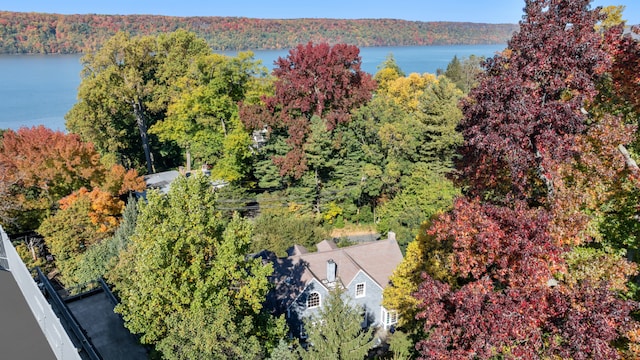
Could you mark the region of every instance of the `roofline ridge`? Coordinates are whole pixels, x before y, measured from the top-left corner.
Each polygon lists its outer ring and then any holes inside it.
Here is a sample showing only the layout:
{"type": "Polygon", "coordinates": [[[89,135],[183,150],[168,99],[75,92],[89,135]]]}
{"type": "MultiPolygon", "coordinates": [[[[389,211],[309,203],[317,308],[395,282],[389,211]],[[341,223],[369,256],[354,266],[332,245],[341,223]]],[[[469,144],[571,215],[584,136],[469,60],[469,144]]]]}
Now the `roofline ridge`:
{"type": "MultiPolygon", "coordinates": [[[[359,270],[366,274],[371,280],[377,284],[380,288],[384,289],[384,287],[380,284],[378,282],[369,272],[351,257],[351,255],[346,252],[345,251],[345,255],[357,266],[359,270]]],[[[351,279],[350,282],[351,284],[351,281],[354,279],[351,279]]]]}

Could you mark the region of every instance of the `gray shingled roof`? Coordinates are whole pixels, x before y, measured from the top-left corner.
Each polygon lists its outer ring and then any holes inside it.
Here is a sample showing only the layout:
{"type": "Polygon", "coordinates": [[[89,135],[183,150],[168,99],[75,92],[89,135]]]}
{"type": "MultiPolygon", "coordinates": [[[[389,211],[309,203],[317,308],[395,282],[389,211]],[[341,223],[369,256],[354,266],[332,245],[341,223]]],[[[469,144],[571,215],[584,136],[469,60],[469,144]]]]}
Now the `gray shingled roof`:
{"type": "Polygon", "coordinates": [[[395,269],[404,258],[392,232],[389,239],[363,243],[356,245],[342,248],[338,248],[332,240],[326,240],[317,244],[318,252],[305,252],[305,248],[296,246],[292,255],[285,258],[273,258],[267,259],[274,264],[274,272],[272,279],[276,286],[275,292],[271,300],[276,308],[282,311],[296,298],[309,282],[314,278],[322,283],[327,283],[327,262],[332,259],[336,264],[336,275],[344,285],[348,285],[357,274],[361,270],[374,280],[381,288],[385,288],[389,283],[389,279],[395,269]]]}
{"type": "Polygon", "coordinates": [[[314,278],[322,282],[326,279],[326,265],[329,260],[333,260],[337,266],[337,276],[346,286],[361,269],[383,288],[385,288],[393,271],[403,259],[399,246],[394,239],[389,239],[365,243],[343,248],[338,248],[333,241],[323,241],[317,245],[318,252],[302,254],[290,257],[293,264],[304,263],[307,268],[300,279],[305,283],[314,278]]]}

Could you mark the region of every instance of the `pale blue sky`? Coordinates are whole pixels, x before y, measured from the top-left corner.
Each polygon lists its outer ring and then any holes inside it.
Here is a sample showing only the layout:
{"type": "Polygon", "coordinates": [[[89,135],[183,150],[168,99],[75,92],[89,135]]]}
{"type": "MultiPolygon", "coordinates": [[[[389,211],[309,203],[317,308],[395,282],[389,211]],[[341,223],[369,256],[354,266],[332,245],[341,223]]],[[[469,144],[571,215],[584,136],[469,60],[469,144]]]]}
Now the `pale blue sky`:
{"type": "MultiPolygon", "coordinates": [[[[373,0],[356,1],[352,0],[230,0],[221,1],[211,0],[86,0],[0,0],[0,10],[27,12],[39,12],[69,14],[146,14],[180,16],[230,16],[279,19],[286,18],[338,18],[342,19],[365,18],[389,18],[420,21],[455,21],[493,23],[517,23],[523,14],[524,0],[397,0],[393,1],[373,0]]],[[[631,24],[640,24],[640,0],[594,0],[591,6],[625,5],[624,18],[631,24]]]]}

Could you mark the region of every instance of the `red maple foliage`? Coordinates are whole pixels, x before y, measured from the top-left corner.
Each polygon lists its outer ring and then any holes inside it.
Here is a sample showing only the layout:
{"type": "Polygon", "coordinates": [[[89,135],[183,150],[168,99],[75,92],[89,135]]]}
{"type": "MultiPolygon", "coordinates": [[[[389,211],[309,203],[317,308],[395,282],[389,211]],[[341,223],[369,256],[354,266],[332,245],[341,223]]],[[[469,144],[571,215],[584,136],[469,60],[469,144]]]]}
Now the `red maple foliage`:
{"type": "Polygon", "coordinates": [[[637,307],[633,302],[618,299],[606,286],[595,284],[584,284],[578,289],[568,289],[562,286],[554,287],[541,287],[529,289],[509,288],[500,291],[488,278],[469,283],[456,290],[427,276],[421,285],[417,295],[425,300],[422,305],[423,310],[417,317],[425,321],[425,332],[430,335],[415,346],[424,359],[485,359],[494,358],[500,354],[507,359],[569,358],[574,359],[616,359],[620,357],[612,342],[630,330],[632,322],[628,314],[637,307]]]}
{"type": "Polygon", "coordinates": [[[551,357],[582,359],[613,359],[619,356],[612,342],[627,332],[634,325],[629,313],[638,307],[634,302],[619,299],[605,284],[594,284],[584,282],[571,288],[553,280],[552,274],[563,269],[562,254],[565,248],[556,243],[547,230],[551,219],[547,209],[531,209],[522,201],[516,202],[512,208],[459,199],[455,204],[453,211],[437,220],[429,231],[439,241],[450,241],[453,248],[451,270],[458,279],[456,284],[442,283],[425,274],[416,296],[421,302],[421,310],[417,318],[425,321],[423,330],[428,336],[417,343],[416,348],[425,359],[458,359],[469,358],[488,359],[500,354],[508,358],[522,358],[529,359],[551,357]]]}
{"type": "Polygon", "coordinates": [[[552,276],[552,270],[558,270],[562,261],[560,256],[564,250],[548,234],[548,226],[551,219],[549,212],[543,209],[530,209],[523,201],[516,201],[512,207],[497,206],[483,203],[476,199],[471,201],[464,198],[457,199],[451,212],[444,215],[427,231],[439,241],[451,241],[453,250],[452,269],[463,281],[475,281],[487,277],[503,286],[514,287],[526,287],[544,285],[552,276]]]}
{"type": "MultiPolygon", "coordinates": [[[[612,52],[614,56],[614,60],[612,65],[611,76],[615,91],[631,105],[636,113],[640,113],[640,42],[629,34],[621,35],[622,27],[612,29],[608,34],[609,36],[607,39],[613,47],[612,52]]],[[[640,27],[636,26],[632,28],[632,32],[640,35],[640,27]]]]}
{"type": "Polygon", "coordinates": [[[273,159],[280,168],[282,174],[292,174],[298,178],[306,168],[306,163],[303,147],[306,141],[312,116],[318,116],[325,120],[328,130],[332,131],[340,123],[348,122],[351,118],[350,111],[369,100],[376,85],[370,74],[361,70],[361,60],[357,46],[342,44],[330,46],[326,43],[316,44],[310,42],[306,45],[300,45],[289,51],[287,58],[278,58],[273,74],[276,78],[274,95],[263,99],[265,107],[244,107],[240,116],[249,128],[262,128],[265,124],[274,129],[283,129],[288,133],[287,144],[292,148],[286,156],[273,159]]]}
{"type": "Polygon", "coordinates": [[[464,198],[456,200],[453,210],[433,222],[429,232],[436,240],[451,245],[450,269],[455,280],[447,284],[435,280],[426,274],[415,296],[422,304],[417,318],[424,321],[424,338],[415,345],[424,359],[553,358],[591,359],[612,359],[621,357],[613,342],[631,335],[637,323],[629,315],[639,307],[637,303],[621,299],[607,282],[582,277],[569,285],[553,278],[568,269],[562,255],[587,238],[588,212],[593,212],[606,201],[609,194],[597,194],[598,189],[616,189],[616,180],[607,177],[626,176],[625,160],[617,150],[618,145],[628,143],[631,129],[615,118],[590,119],[584,108],[597,94],[596,83],[611,66],[610,44],[603,43],[604,37],[594,30],[600,9],[589,9],[590,0],[526,0],[525,17],[505,52],[486,62],[486,73],[463,105],[465,117],[461,124],[465,142],[459,167],[460,177],[473,200],[464,198]]]}
{"type": "Polygon", "coordinates": [[[520,29],[509,42],[506,50],[485,63],[486,73],[463,106],[465,116],[461,126],[465,140],[461,165],[461,178],[472,185],[475,194],[495,191],[499,197],[509,193],[519,198],[542,200],[553,192],[554,171],[557,164],[570,160],[574,154],[571,150],[575,135],[585,130],[586,114],[580,110],[596,93],[595,82],[610,64],[610,57],[602,46],[601,35],[594,31],[594,26],[600,17],[598,10],[589,10],[589,0],[526,0],[525,18],[520,24],[520,29]]]}

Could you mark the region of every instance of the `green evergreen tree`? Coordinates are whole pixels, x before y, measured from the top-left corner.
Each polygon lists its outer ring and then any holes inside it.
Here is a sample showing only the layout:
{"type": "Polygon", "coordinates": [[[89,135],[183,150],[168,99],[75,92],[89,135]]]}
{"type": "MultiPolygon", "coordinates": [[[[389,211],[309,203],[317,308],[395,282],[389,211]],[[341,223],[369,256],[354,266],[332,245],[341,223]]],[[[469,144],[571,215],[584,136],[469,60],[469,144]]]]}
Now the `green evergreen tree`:
{"type": "Polygon", "coordinates": [[[300,350],[300,356],[304,359],[312,360],[323,359],[350,360],[361,360],[365,358],[372,346],[372,329],[362,329],[361,324],[363,320],[362,309],[353,306],[343,298],[343,291],[339,289],[334,289],[330,293],[323,306],[316,316],[305,319],[304,325],[308,336],[307,340],[308,346],[306,351],[300,350]]]}
{"type": "Polygon", "coordinates": [[[462,72],[462,66],[460,61],[457,56],[458,55],[454,55],[454,56],[447,66],[447,67],[443,74],[455,83],[462,80],[463,75],[462,72]]]}
{"type": "Polygon", "coordinates": [[[299,356],[291,349],[289,344],[284,340],[280,340],[277,347],[272,351],[271,355],[270,360],[298,360],[299,356]]]}
{"type": "Polygon", "coordinates": [[[92,246],[85,252],[83,257],[80,259],[76,273],[79,283],[85,283],[94,280],[100,277],[104,277],[108,272],[116,263],[120,252],[125,250],[130,243],[130,237],[133,233],[135,229],[138,212],[137,207],[137,200],[131,195],[123,212],[123,216],[120,224],[112,237],[105,239],[99,243],[92,246]]]}
{"type": "Polygon", "coordinates": [[[474,87],[478,84],[478,77],[483,71],[481,63],[486,59],[481,56],[471,55],[467,58],[465,58],[461,61],[455,56],[448,65],[446,70],[443,74],[453,82],[460,90],[466,94],[474,87]]]}

